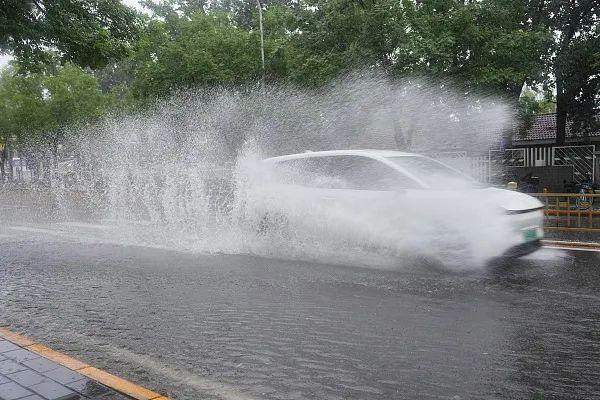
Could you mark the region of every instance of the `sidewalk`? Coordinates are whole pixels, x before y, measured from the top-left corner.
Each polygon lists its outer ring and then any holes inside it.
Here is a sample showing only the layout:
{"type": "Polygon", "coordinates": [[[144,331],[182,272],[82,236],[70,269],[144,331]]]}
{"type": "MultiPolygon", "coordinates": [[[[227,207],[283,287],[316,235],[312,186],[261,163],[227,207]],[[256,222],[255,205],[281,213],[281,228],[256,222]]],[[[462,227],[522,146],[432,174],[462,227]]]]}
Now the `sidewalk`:
{"type": "Polygon", "coordinates": [[[557,240],[577,241],[581,242],[600,243],[600,233],[592,232],[572,232],[549,230],[545,230],[545,235],[544,235],[546,239],[557,240]]]}
{"type": "Polygon", "coordinates": [[[0,400],[73,400],[80,399],[125,400],[129,399],[148,400],[169,400],[159,394],[145,389],[95,368],[6,330],[0,328],[0,400]]]}

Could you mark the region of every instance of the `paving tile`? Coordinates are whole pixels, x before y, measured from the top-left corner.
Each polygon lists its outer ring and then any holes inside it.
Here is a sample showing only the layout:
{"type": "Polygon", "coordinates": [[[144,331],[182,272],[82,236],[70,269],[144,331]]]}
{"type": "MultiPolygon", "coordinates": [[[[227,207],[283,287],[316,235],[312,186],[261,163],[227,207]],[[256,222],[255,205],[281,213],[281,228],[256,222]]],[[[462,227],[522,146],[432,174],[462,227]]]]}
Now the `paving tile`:
{"type": "Polygon", "coordinates": [[[8,341],[4,340],[0,340],[0,353],[4,353],[8,351],[12,351],[15,350],[20,349],[20,347],[8,341]]]}
{"type": "Polygon", "coordinates": [[[24,349],[21,348],[16,350],[10,351],[3,353],[3,356],[8,357],[6,358],[12,359],[18,362],[21,362],[38,358],[40,357],[36,354],[24,349]]]}
{"type": "Polygon", "coordinates": [[[36,359],[24,361],[21,363],[37,372],[43,373],[57,368],[61,365],[56,363],[45,358],[40,357],[36,359]]]}
{"type": "Polygon", "coordinates": [[[21,371],[7,375],[7,377],[19,384],[25,387],[27,387],[41,383],[49,379],[31,370],[25,370],[21,371]]]}
{"type": "Polygon", "coordinates": [[[44,400],[43,398],[37,395],[33,395],[18,399],[19,400],[44,400]]]}
{"type": "Polygon", "coordinates": [[[44,373],[44,375],[62,384],[65,384],[77,381],[85,378],[84,376],[61,365],[60,367],[44,373]]]}
{"type": "Polygon", "coordinates": [[[84,379],[66,384],[67,387],[87,397],[92,397],[108,394],[113,392],[109,388],[94,381],[84,378],[84,379]]]}
{"type": "Polygon", "coordinates": [[[0,361],[0,374],[4,374],[4,375],[28,369],[28,368],[11,360],[3,360],[5,361],[0,361]]]}
{"type": "Polygon", "coordinates": [[[0,328],[0,337],[4,340],[10,341],[13,343],[22,347],[25,347],[35,343],[35,342],[18,334],[3,328],[0,328]]]}
{"type": "Polygon", "coordinates": [[[128,397],[115,392],[111,392],[103,395],[91,397],[91,399],[96,400],[130,400],[132,399],[128,397]]]}
{"type": "Polygon", "coordinates": [[[17,384],[18,383],[11,382],[2,384],[0,386],[0,399],[5,400],[10,400],[19,399],[26,396],[34,394],[32,392],[17,384]]]}
{"type": "Polygon", "coordinates": [[[44,382],[36,385],[33,385],[28,388],[41,396],[49,400],[72,400],[81,398],[78,394],[59,384],[48,380],[44,382]]]}
{"type": "Polygon", "coordinates": [[[0,384],[6,383],[11,381],[9,380],[11,379],[9,379],[5,376],[1,374],[0,375],[0,384]]]}
{"type": "Polygon", "coordinates": [[[2,354],[0,354],[0,361],[4,360],[7,358],[2,354]]]}
{"type": "Polygon", "coordinates": [[[59,352],[53,350],[47,347],[40,344],[34,344],[30,346],[27,349],[33,352],[58,363],[73,370],[77,370],[89,367],[89,365],[59,352]]]}

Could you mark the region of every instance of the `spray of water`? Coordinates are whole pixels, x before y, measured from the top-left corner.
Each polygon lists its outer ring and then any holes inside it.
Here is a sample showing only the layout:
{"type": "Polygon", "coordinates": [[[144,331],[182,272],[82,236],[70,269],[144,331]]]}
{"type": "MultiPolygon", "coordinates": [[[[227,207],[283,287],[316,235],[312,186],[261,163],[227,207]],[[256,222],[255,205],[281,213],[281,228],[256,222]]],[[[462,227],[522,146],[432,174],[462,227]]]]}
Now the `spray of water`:
{"type": "Polygon", "coordinates": [[[278,86],[252,93],[232,90],[191,91],[178,94],[144,112],[131,116],[109,117],[97,126],[72,131],[62,150],[62,157],[73,158],[75,172],[58,185],[59,211],[65,219],[82,218],[82,207],[73,207],[72,192],[76,192],[84,209],[83,216],[116,226],[115,241],[206,252],[249,253],[267,256],[367,265],[397,267],[403,258],[424,255],[461,268],[477,265],[501,251],[496,240],[506,228],[496,208],[466,192],[448,191],[399,195],[374,208],[367,197],[359,212],[339,205],[322,205],[305,193],[288,193],[289,204],[277,204],[276,213],[264,212],[270,205],[263,195],[269,176],[260,160],[265,157],[316,150],[372,148],[436,152],[460,149],[485,150],[499,140],[498,133],[512,121],[511,108],[494,98],[457,91],[446,84],[411,81],[391,81],[376,74],[354,74],[318,91],[307,91],[278,86]]]}

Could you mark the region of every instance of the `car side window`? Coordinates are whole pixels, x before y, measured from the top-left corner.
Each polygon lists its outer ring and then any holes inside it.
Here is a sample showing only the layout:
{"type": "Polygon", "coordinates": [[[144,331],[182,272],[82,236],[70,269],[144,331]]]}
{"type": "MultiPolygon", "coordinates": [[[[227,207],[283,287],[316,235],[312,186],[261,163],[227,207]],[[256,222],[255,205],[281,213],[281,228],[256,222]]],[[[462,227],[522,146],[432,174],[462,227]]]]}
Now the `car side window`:
{"type": "Polygon", "coordinates": [[[362,156],[337,156],[333,158],[330,167],[340,179],[344,181],[346,189],[360,190],[389,191],[416,187],[416,183],[398,171],[387,165],[375,159],[362,156]]]}
{"type": "Polygon", "coordinates": [[[309,157],[282,161],[276,164],[276,180],[281,183],[301,185],[302,186],[324,188],[332,188],[339,186],[340,182],[336,182],[337,178],[333,177],[330,173],[329,163],[331,157],[309,157]]]}
{"type": "Polygon", "coordinates": [[[302,179],[304,166],[304,159],[294,159],[278,162],[273,165],[274,178],[278,183],[291,184],[303,184],[302,179]]]}
{"type": "Polygon", "coordinates": [[[362,156],[350,156],[328,156],[312,157],[283,161],[277,164],[277,170],[278,180],[282,183],[295,184],[310,187],[329,189],[343,189],[389,191],[416,187],[415,182],[389,166],[377,160],[362,156]]]}

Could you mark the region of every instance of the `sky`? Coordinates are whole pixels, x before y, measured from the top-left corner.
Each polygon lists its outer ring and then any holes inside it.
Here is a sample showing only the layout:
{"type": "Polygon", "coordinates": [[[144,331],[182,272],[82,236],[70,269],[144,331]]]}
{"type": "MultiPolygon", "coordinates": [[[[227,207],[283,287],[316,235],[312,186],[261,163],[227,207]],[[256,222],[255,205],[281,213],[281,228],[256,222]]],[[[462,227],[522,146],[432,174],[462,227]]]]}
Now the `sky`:
{"type": "Polygon", "coordinates": [[[140,10],[140,11],[144,9],[139,5],[139,0],[121,0],[122,3],[130,7],[140,10]]]}
{"type": "MultiPolygon", "coordinates": [[[[142,11],[143,9],[139,4],[139,0],[121,0],[124,4],[128,6],[136,9],[142,11]]],[[[0,69],[4,68],[12,58],[11,56],[3,54],[0,54],[0,69]]]]}
{"type": "Polygon", "coordinates": [[[11,58],[10,56],[2,54],[0,54],[0,69],[7,65],[7,64],[11,58]]]}

